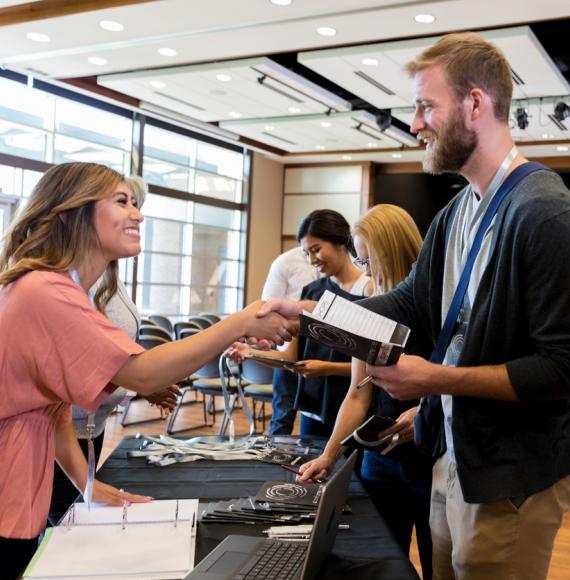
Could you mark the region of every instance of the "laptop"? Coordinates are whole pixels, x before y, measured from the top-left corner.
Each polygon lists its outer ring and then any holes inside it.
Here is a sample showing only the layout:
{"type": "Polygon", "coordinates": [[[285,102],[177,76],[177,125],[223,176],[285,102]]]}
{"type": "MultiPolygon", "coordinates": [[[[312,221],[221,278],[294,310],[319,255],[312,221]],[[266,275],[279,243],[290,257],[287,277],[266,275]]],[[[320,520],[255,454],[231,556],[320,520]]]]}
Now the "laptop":
{"type": "Polygon", "coordinates": [[[186,576],[183,580],[267,580],[274,578],[289,580],[309,580],[314,578],[333,547],[341,514],[346,502],[349,486],[358,451],[354,451],[346,461],[324,486],[317,510],[310,540],[304,543],[247,536],[231,535],[224,540],[186,576]]]}

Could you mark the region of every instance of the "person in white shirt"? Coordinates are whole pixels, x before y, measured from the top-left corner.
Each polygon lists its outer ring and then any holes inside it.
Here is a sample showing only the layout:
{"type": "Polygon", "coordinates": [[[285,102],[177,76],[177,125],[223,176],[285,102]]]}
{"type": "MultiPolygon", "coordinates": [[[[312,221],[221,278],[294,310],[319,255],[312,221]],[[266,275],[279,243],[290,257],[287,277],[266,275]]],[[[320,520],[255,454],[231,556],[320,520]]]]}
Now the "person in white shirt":
{"type": "MultiPolygon", "coordinates": [[[[315,280],[319,277],[317,270],[311,265],[304,251],[298,246],[287,251],[277,257],[272,263],[262,293],[262,300],[269,300],[275,298],[287,298],[293,300],[299,300],[303,287],[315,280]]],[[[273,386],[272,415],[269,430],[269,435],[278,435],[291,434],[293,429],[296,416],[294,402],[297,389],[297,375],[281,369],[275,369],[273,375],[273,386]]]]}

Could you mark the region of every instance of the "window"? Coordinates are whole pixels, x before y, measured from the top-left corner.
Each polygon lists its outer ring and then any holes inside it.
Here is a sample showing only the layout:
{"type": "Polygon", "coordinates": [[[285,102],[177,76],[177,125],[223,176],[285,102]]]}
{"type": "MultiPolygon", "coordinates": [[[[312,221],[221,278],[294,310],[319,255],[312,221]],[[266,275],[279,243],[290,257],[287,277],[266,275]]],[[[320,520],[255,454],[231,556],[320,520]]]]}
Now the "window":
{"type": "Polygon", "coordinates": [[[159,312],[168,315],[185,315],[207,311],[222,313],[234,312],[243,306],[245,226],[244,212],[200,204],[190,201],[149,194],[143,210],[145,217],[142,229],[142,252],[138,259],[137,280],[137,303],[143,313],[159,312]]]}
{"type": "MultiPolygon", "coordinates": [[[[205,311],[230,314],[243,306],[247,214],[245,205],[244,154],[240,148],[219,145],[188,131],[145,118],[143,141],[143,177],[152,189],[143,208],[145,219],[141,229],[142,251],[137,260],[120,260],[119,274],[131,293],[136,286],[136,303],[142,314],[157,313],[172,316],[184,316],[205,311]]],[[[50,88],[45,82],[35,89],[24,82],[2,77],[0,71],[0,152],[23,160],[18,166],[0,165],[0,192],[16,196],[21,207],[43,173],[36,168],[64,162],[78,161],[103,163],[126,175],[131,173],[131,153],[134,116],[83,97],[75,99],[69,91],[50,88]]],[[[0,219],[3,228],[6,221],[7,209],[2,205],[0,219]]]]}
{"type": "Polygon", "coordinates": [[[133,124],[132,118],[104,110],[57,95],[53,95],[46,92],[12,80],[0,78],[0,152],[25,158],[56,164],[69,161],[85,161],[102,163],[110,166],[122,173],[130,173],[130,159],[133,124]]]}

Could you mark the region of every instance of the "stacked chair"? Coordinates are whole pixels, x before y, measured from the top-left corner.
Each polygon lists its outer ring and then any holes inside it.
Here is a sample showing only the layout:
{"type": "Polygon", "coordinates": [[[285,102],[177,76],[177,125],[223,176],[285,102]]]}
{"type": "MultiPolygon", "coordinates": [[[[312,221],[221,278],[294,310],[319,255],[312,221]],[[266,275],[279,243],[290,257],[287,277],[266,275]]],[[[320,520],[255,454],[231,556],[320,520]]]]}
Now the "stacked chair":
{"type": "MultiPolygon", "coordinates": [[[[139,329],[139,335],[137,341],[146,351],[162,344],[166,344],[172,340],[172,335],[162,327],[158,326],[151,319],[145,319],[144,322],[151,322],[151,324],[142,324],[143,320],[141,320],[141,325],[139,329]]],[[[120,423],[123,426],[153,422],[164,418],[163,408],[159,408],[160,414],[158,417],[154,418],[127,422],[127,417],[133,401],[141,400],[143,397],[136,395],[127,402],[121,414],[120,423]]]]}
{"type": "Polygon", "coordinates": [[[245,359],[240,366],[240,378],[245,396],[252,398],[254,428],[257,433],[257,420],[261,418],[262,424],[262,432],[265,432],[266,419],[265,408],[265,403],[272,403],[273,389],[272,383],[273,375],[273,369],[250,359],[245,359]],[[257,408],[257,404],[261,404],[258,412],[257,408]]]}

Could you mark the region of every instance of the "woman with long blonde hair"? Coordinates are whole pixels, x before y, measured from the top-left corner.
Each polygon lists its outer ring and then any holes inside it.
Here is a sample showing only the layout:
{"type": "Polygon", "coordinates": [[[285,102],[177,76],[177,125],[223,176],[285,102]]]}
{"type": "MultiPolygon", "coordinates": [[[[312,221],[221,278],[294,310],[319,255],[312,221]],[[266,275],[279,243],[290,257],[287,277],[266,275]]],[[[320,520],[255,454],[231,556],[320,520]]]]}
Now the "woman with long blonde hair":
{"type": "MultiPolygon", "coordinates": [[[[300,481],[326,477],[343,451],[340,442],[372,414],[394,419],[396,423],[377,437],[381,438],[391,434],[398,445],[386,455],[373,451],[365,450],[361,471],[362,482],[404,552],[408,554],[413,530],[415,524],[424,580],[431,579],[431,541],[429,518],[432,461],[418,451],[413,442],[413,419],[417,411],[418,401],[395,401],[383,390],[369,384],[360,389],[356,387],[365,377],[365,363],[357,359],[352,359],[351,385],[338,414],[333,433],[322,455],[301,467],[300,481]]],[[[355,261],[371,277],[376,294],[390,291],[406,278],[417,258],[422,244],[422,237],[412,217],[400,207],[388,204],[380,204],[372,208],[355,223],[352,231],[357,257],[355,261]]]]}
{"type": "MultiPolygon", "coordinates": [[[[0,399],[0,557],[3,579],[15,578],[24,568],[37,546],[37,538],[44,528],[50,502],[54,458],[80,492],[86,488],[88,468],[71,425],[70,407],[73,403],[92,412],[120,385],[145,396],[186,377],[241,336],[256,336],[280,343],[291,338],[288,321],[278,315],[261,318],[256,316],[262,302],[255,303],[195,336],[145,351],[101,313],[116,289],[117,259],[136,255],[141,251],[139,227],[143,219],[133,194],[120,174],[105,166],[91,163],[69,163],[53,167],[38,182],[27,204],[6,235],[0,261],[0,399]],[[93,297],[90,289],[103,274],[104,279],[93,297]]],[[[96,481],[92,489],[92,501],[120,505],[127,501],[147,501],[151,498],[131,494],[96,481]]]]}
{"type": "Polygon", "coordinates": [[[423,241],[420,233],[412,217],[404,210],[397,206],[389,204],[381,204],[373,207],[357,220],[352,229],[353,238],[361,249],[356,260],[357,264],[369,264],[367,274],[371,277],[375,294],[388,292],[395,288],[409,273],[413,264],[416,260],[423,241]],[[366,261],[361,257],[366,253],[366,261]]]}

